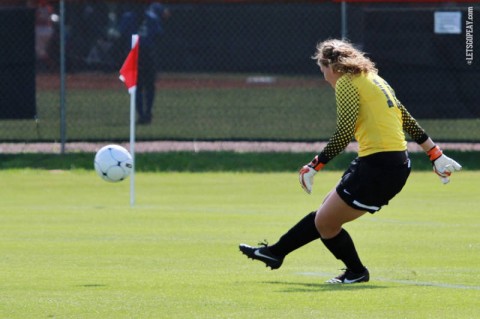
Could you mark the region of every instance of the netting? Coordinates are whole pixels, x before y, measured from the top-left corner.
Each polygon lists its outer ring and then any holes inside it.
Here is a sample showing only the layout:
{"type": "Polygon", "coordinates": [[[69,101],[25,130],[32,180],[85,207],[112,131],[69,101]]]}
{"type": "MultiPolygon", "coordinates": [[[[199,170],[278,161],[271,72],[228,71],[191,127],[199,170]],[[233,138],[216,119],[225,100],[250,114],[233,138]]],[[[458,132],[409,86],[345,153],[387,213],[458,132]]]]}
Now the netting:
{"type": "Polygon", "coordinates": [[[0,3],[0,33],[10,44],[0,46],[0,63],[3,71],[0,77],[0,141],[45,142],[65,139],[69,141],[127,141],[129,136],[129,96],[123,84],[118,78],[118,72],[129,50],[131,34],[136,33],[151,36],[152,47],[147,69],[154,74],[154,96],[147,92],[143,101],[153,100],[151,118],[138,122],[136,140],[233,140],[316,141],[329,139],[335,127],[335,103],[333,90],[327,85],[311,57],[315,51],[316,44],[324,39],[346,37],[369,54],[379,67],[380,73],[394,88],[398,97],[435,140],[456,141],[480,141],[480,113],[479,102],[480,64],[473,60],[475,50],[474,21],[480,8],[477,4],[417,4],[413,3],[371,4],[306,1],[236,1],[208,2],[166,1],[161,9],[153,7],[150,1],[64,1],[64,27],[61,18],[62,4],[58,1],[12,1],[0,3]],[[62,88],[61,70],[65,70],[64,92],[62,88]]]}

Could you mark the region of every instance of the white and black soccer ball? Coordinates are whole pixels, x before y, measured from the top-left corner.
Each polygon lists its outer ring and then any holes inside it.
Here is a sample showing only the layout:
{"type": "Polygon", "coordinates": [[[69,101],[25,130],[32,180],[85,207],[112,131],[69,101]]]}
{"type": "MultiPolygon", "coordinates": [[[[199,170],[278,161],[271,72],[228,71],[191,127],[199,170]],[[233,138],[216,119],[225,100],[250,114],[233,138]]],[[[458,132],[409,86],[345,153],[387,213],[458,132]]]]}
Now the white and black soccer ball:
{"type": "Polygon", "coordinates": [[[104,180],[110,182],[120,182],[127,178],[131,173],[133,166],[133,160],[131,154],[124,148],[118,145],[112,145],[107,145],[98,150],[95,156],[94,163],[94,167],[98,175],[104,180]]]}

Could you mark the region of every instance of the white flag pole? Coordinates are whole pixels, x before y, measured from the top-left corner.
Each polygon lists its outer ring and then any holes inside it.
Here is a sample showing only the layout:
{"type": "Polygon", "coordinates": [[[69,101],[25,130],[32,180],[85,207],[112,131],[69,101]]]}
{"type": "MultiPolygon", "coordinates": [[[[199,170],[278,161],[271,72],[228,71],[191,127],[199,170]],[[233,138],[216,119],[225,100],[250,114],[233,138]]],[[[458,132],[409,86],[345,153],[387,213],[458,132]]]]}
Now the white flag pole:
{"type": "MultiPolygon", "coordinates": [[[[133,165],[130,177],[130,206],[133,207],[135,203],[135,169],[136,165],[135,154],[135,126],[136,104],[136,86],[129,89],[130,99],[130,153],[132,157],[133,161],[133,165]]],[[[132,35],[131,46],[133,48],[138,40],[138,35],[132,35]]]]}
{"type": "Polygon", "coordinates": [[[135,201],[135,169],[136,165],[135,154],[135,117],[136,103],[135,99],[136,95],[136,87],[133,87],[130,91],[130,148],[130,153],[132,157],[133,161],[133,165],[130,177],[130,206],[134,207],[135,201]]]}

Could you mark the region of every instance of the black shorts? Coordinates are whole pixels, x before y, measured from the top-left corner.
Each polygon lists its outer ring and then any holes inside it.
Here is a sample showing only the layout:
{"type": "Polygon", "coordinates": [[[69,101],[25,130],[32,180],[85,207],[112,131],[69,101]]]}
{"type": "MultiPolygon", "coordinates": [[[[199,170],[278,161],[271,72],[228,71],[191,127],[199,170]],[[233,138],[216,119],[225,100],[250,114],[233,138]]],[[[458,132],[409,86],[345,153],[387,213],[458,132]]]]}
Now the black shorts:
{"type": "Polygon", "coordinates": [[[398,193],[399,193],[405,184],[411,171],[410,162],[407,151],[400,152],[382,152],[363,157],[359,157],[352,161],[349,167],[344,173],[336,189],[339,196],[350,206],[356,209],[367,211],[373,213],[381,209],[382,205],[387,205],[389,201],[398,193]]]}

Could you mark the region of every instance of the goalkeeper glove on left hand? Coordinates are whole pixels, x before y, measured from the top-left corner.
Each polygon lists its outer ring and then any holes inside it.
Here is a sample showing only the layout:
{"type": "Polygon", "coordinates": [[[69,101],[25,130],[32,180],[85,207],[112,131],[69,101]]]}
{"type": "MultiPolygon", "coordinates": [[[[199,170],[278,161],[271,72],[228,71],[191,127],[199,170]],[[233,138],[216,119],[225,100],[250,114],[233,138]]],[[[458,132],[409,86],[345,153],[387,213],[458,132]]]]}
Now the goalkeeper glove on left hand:
{"type": "Polygon", "coordinates": [[[445,184],[449,182],[449,177],[452,172],[461,170],[462,166],[454,160],[444,155],[440,148],[437,146],[435,146],[427,152],[427,154],[431,161],[433,166],[433,170],[436,174],[440,176],[442,183],[445,184]]]}
{"type": "Polygon", "coordinates": [[[317,155],[309,164],[305,165],[300,169],[299,174],[299,180],[302,187],[308,194],[311,194],[312,188],[313,187],[314,175],[321,169],[322,169],[325,164],[324,163],[320,163],[317,155]]]}

